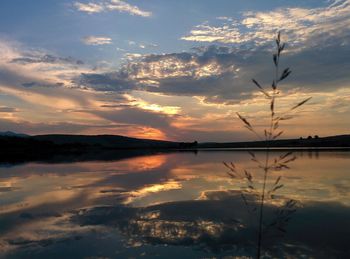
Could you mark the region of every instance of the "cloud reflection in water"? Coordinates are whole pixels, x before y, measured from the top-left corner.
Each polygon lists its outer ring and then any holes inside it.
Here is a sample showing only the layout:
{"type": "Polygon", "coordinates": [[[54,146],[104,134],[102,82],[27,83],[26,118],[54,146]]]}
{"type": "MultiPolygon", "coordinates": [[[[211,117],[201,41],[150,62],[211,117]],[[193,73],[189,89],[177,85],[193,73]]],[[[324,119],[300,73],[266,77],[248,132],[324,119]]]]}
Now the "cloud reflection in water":
{"type": "MultiPolygon", "coordinates": [[[[9,258],[25,258],[26,255],[35,253],[37,258],[44,258],[55,251],[73,251],[78,258],[86,254],[114,257],[116,252],[104,247],[112,241],[120,254],[137,257],[144,252],[150,257],[177,250],[173,254],[175,259],[181,251],[193,258],[221,255],[254,256],[254,237],[255,226],[241,199],[241,183],[229,180],[222,168],[221,160],[234,160],[248,168],[255,166],[249,163],[249,155],[243,152],[199,152],[198,156],[191,153],[180,153],[138,157],[126,160],[106,162],[88,162],[65,164],[29,164],[4,168],[0,168],[0,185],[4,191],[0,193],[1,204],[0,219],[0,253],[9,258]],[[88,248],[82,250],[82,245],[88,248]]],[[[292,169],[284,173],[286,186],[279,194],[276,200],[281,201],[292,198],[301,201],[298,210],[288,227],[287,236],[283,239],[272,237],[268,239],[270,249],[265,252],[272,256],[278,257],[290,255],[346,256],[349,252],[344,237],[350,234],[349,216],[350,218],[349,197],[350,177],[348,173],[350,162],[350,154],[321,152],[317,158],[300,153],[292,169]]],[[[266,214],[271,216],[278,204],[266,204],[266,214]]],[[[258,175],[256,180],[262,182],[258,175]]]]}

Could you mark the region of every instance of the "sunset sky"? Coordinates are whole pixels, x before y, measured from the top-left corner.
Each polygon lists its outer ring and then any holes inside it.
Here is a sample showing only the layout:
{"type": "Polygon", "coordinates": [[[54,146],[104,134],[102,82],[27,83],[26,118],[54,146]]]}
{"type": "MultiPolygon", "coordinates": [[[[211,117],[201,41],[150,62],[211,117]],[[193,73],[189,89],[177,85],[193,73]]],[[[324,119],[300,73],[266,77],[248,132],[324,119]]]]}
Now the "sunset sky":
{"type": "Polygon", "coordinates": [[[301,108],[292,120],[285,121],[282,127],[285,131],[284,137],[297,137],[317,134],[321,136],[345,134],[349,133],[350,123],[350,0],[246,0],[242,1],[224,0],[51,0],[0,0],[0,131],[11,131],[29,134],[66,133],[73,134],[115,134],[136,137],[188,141],[232,141],[254,139],[254,135],[244,129],[236,115],[236,111],[248,118],[262,132],[269,110],[268,102],[251,81],[253,77],[269,89],[274,76],[272,57],[275,36],[278,31],[282,31],[282,38],[287,44],[281,63],[282,67],[290,67],[293,72],[280,86],[280,96],[277,100],[277,110],[283,112],[305,98],[312,97],[311,101],[301,108]]]}

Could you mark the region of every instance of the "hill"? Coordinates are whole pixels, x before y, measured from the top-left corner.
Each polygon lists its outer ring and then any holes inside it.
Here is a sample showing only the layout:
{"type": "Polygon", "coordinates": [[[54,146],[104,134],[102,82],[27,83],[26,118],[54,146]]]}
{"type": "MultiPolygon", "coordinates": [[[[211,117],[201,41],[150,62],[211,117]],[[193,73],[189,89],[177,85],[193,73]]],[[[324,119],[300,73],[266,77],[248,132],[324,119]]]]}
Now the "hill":
{"type": "Polygon", "coordinates": [[[337,135],[339,136],[318,137],[310,138],[312,137],[307,138],[293,139],[285,139],[270,141],[261,141],[241,142],[219,143],[210,142],[206,143],[200,143],[197,148],[264,148],[268,147],[277,148],[293,148],[297,149],[300,148],[350,148],[350,135],[337,135]]]}
{"type": "Polygon", "coordinates": [[[175,142],[167,141],[134,138],[116,135],[68,135],[52,134],[50,135],[39,135],[31,137],[33,140],[50,142],[56,145],[70,145],[74,146],[75,145],[94,146],[96,147],[124,149],[137,148],[171,148],[178,147],[179,143],[175,142]]]}
{"type": "Polygon", "coordinates": [[[223,149],[227,148],[238,149],[265,149],[266,147],[295,149],[316,148],[336,149],[350,150],[350,135],[333,136],[321,138],[293,139],[276,140],[271,142],[262,141],[246,142],[214,143],[180,142],[163,141],[159,140],[141,139],[115,135],[63,135],[57,134],[32,136],[13,134],[8,135],[0,135],[0,163],[10,164],[33,161],[54,162],[64,162],[101,160],[110,160],[121,159],[130,157],[162,152],[187,151],[192,151],[196,152],[201,149],[223,149]]]}

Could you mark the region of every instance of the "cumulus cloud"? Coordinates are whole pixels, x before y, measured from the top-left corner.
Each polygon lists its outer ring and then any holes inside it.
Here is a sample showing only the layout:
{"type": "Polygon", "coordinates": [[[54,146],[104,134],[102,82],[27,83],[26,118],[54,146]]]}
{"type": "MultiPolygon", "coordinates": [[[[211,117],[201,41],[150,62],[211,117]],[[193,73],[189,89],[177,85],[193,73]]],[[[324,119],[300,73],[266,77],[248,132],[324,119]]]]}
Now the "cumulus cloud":
{"type": "Polygon", "coordinates": [[[140,61],[128,63],[124,70],[132,71],[131,76],[133,79],[146,80],[157,80],[174,78],[185,77],[192,77],[195,79],[206,78],[219,75],[226,72],[233,72],[234,68],[233,63],[231,67],[216,61],[216,58],[207,57],[193,53],[189,53],[183,52],[183,53],[156,55],[147,55],[140,61]]]}
{"type": "MultiPolygon", "coordinates": [[[[92,102],[88,99],[93,97],[88,91],[77,90],[73,91],[71,82],[72,78],[77,76],[84,72],[93,71],[80,62],[72,58],[59,57],[44,51],[27,48],[16,42],[9,42],[0,40],[0,54],[2,58],[0,61],[0,98],[2,103],[20,108],[21,112],[18,112],[12,119],[17,120],[25,114],[37,119],[40,118],[50,118],[55,111],[92,105],[92,102]],[[39,117],[33,115],[33,113],[40,113],[39,117]]],[[[67,120],[69,116],[68,114],[59,113],[53,117],[67,120]]]]}
{"type": "Polygon", "coordinates": [[[147,11],[142,10],[136,6],[133,6],[123,1],[119,0],[111,0],[109,4],[107,4],[107,8],[110,10],[116,10],[122,12],[126,12],[130,14],[135,15],[146,17],[148,17],[152,15],[152,13],[147,11]]]}
{"type": "Polygon", "coordinates": [[[340,37],[349,44],[350,22],[350,0],[341,0],[335,1],[329,6],[309,9],[296,7],[281,8],[266,12],[254,11],[244,12],[241,20],[225,17],[219,17],[222,23],[216,26],[206,23],[198,25],[187,35],[182,37],[182,40],[204,42],[237,43],[239,44],[252,42],[255,44],[264,44],[272,40],[277,31],[282,30],[287,36],[290,43],[296,44],[315,43],[312,45],[320,44],[321,39],[325,43],[336,36],[340,37]]]}
{"type": "Polygon", "coordinates": [[[108,37],[89,36],[85,37],[81,40],[87,45],[105,45],[112,44],[112,39],[108,37]]]}
{"type": "Polygon", "coordinates": [[[130,58],[128,62],[117,71],[102,74],[96,73],[82,74],[77,83],[81,87],[87,87],[101,91],[107,91],[126,92],[134,90],[138,90],[161,93],[172,95],[204,96],[208,97],[223,96],[234,99],[239,96],[244,89],[238,84],[239,65],[242,58],[226,49],[213,46],[205,50],[201,53],[186,52],[160,55],[146,55],[130,58]],[[236,89],[232,90],[232,84],[237,84],[236,89]]]}
{"type": "MultiPolygon", "coordinates": [[[[170,129],[170,115],[161,107],[133,100],[131,96],[127,97],[121,92],[107,93],[112,91],[108,88],[110,78],[106,77],[102,74],[89,81],[94,84],[95,89],[91,90],[78,88],[72,83],[74,79],[85,74],[87,79],[92,72],[99,73],[99,70],[93,70],[73,59],[62,58],[41,50],[26,48],[15,42],[0,41],[0,55],[3,57],[0,62],[0,99],[3,104],[9,104],[19,108],[12,108],[4,105],[0,107],[0,111],[4,116],[0,123],[1,129],[13,130],[33,134],[54,132],[59,133],[93,133],[97,134],[106,133],[123,134],[133,136],[147,136],[153,138],[166,138],[161,128],[170,129]],[[99,90],[97,84],[101,86],[99,90]]],[[[119,72],[120,83],[125,83],[131,89],[133,83],[129,80],[123,80],[119,72]]]]}
{"type": "Polygon", "coordinates": [[[103,5],[92,3],[88,3],[84,4],[84,3],[77,2],[73,4],[77,9],[78,10],[83,12],[92,13],[98,13],[104,11],[104,9],[103,5]]]}
{"type": "MultiPolygon", "coordinates": [[[[57,119],[56,123],[67,121],[80,125],[84,125],[81,120],[95,124],[109,125],[108,132],[113,132],[114,125],[126,124],[122,131],[119,127],[115,133],[136,136],[147,133],[154,137],[191,140],[191,136],[196,135],[201,141],[233,139],[242,133],[229,122],[234,115],[228,110],[260,111],[264,100],[256,98],[256,90],[251,83],[251,78],[257,78],[261,84],[270,86],[272,80],[273,66],[271,55],[271,46],[278,26],[284,26],[283,38],[288,45],[281,62],[282,66],[289,65],[294,73],[281,86],[283,92],[299,93],[288,101],[293,101],[307,92],[307,97],[313,95],[318,102],[314,117],[322,119],[325,115],[320,116],[322,109],[330,108],[342,114],[334,116],[333,112],[326,113],[336,118],[346,117],[348,96],[339,90],[348,88],[350,83],[350,61],[346,56],[350,51],[349,36],[348,1],[338,1],[327,7],[309,9],[295,8],[276,9],[270,12],[255,12],[245,13],[242,21],[238,22],[229,17],[218,17],[217,21],[227,24],[212,30],[209,24],[203,24],[199,31],[191,34],[192,40],[207,42],[215,42],[219,44],[200,47],[180,53],[154,54],[125,53],[123,66],[113,69],[92,69],[72,58],[66,58],[42,51],[24,48],[15,44],[0,42],[0,89],[1,93],[31,105],[31,110],[40,111],[42,119],[54,115],[57,111],[65,111],[57,119]],[[289,22],[276,23],[283,16],[289,18],[289,22]],[[44,117],[42,113],[42,106],[48,107],[44,117]],[[218,43],[243,43],[229,46],[218,43]],[[146,101],[147,96],[154,96],[146,101]],[[233,127],[236,133],[231,134],[233,127]],[[166,102],[161,101],[168,98],[166,102]]],[[[349,127],[345,121],[329,118],[337,129],[349,127]]],[[[20,112],[8,115],[20,117],[23,111],[22,107],[8,102],[3,106],[18,107],[20,112]]],[[[99,131],[92,127],[81,127],[80,130],[86,130],[90,133],[99,131]]],[[[103,7],[99,12],[108,10],[104,2],[95,3],[103,7]]],[[[101,43],[108,44],[110,39],[102,37],[101,43]]],[[[131,46],[140,47],[137,42],[130,42],[131,46]]],[[[90,44],[98,44],[98,40],[92,39],[90,44]]],[[[97,8],[93,4],[88,8],[97,8]]]]}
{"type": "Polygon", "coordinates": [[[84,86],[99,90],[100,89],[121,92],[135,90],[140,90],[170,94],[189,95],[207,95],[221,91],[225,80],[233,80],[239,69],[235,66],[235,59],[233,54],[226,48],[218,48],[213,46],[201,53],[188,52],[158,55],[138,55],[136,60],[132,59],[117,71],[109,73],[99,74],[95,73],[82,75],[77,83],[81,86],[84,86]]]}
{"type": "Polygon", "coordinates": [[[218,17],[218,21],[224,21],[224,25],[213,29],[209,24],[200,25],[200,29],[192,33],[187,37],[195,37],[190,40],[227,43],[243,43],[229,47],[211,45],[213,46],[200,47],[188,52],[154,55],[126,54],[127,63],[115,72],[99,74],[84,74],[79,79],[79,84],[94,89],[121,92],[139,90],[171,95],[201,96],[205,102],[214,103],[238,103],[242,100],[251,98],[255,90],[249,83],[252,77],[258,79],[263,83],[270,86],[273,69],[271,58],[271,46],[277,30],[283,28],[283,40],[287,42],[287,52],[283,56],[282,65],[286,64],[292,68],[293,74],[284,84],[284,91],[303,88],[303,91],[316,92],[330,92],[342,88],[347,87],[350,82],[348,72],[350,68],[350,61],[345,57],[350,50],[349,36],[350,32],[350,0],[335,1],[327,7],[311,8],[281,8],[267,12],[246,12],[242,21],[238,22],[229,17],[218,17]]]}
{"type": "Polygon", "coordinates": [[[133,15],[144,17],[149,17],[153,14],[151,12],[143,10],[136,6],[131,5],[128,3],[124,1],[118,0],[104,0],[106,1],[101,1],[97,3],[91,3],[93,2],[87,3],[75,2],[74,5],[77,10],[84,12],[91,13],[89,14],[96,13],[112,11],[124,12],[133,15]]]}
{"type": "Polygon", "coordinates": [[[234,26],[235,25],[230,26],[225,24],[221,26],[215,27],[216,26],[211,26],[205,23],[205,24],[198,25],[190,31],[190,34],[181,38],[183,40],[190,41],[207,42],[211,42],[234,43],[239,43],[246,42],[247,38],[242,35],[239,29],[234,26]]]}

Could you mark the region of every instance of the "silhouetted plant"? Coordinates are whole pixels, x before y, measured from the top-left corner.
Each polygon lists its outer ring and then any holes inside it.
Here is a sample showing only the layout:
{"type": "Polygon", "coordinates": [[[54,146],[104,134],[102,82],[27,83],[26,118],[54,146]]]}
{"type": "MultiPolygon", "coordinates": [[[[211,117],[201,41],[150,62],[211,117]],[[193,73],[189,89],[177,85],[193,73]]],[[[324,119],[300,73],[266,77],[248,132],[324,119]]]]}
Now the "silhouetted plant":
{"type": "Polygon", "coordinates": [[[293,162],[296,158],[291,151],[274,158],[271,158],[270,150],[271,142],[280,137],[285,132],[280,129],[280,123],[286,120],[292,119],[296,110],[310,100],[311,97],[305,99],[294,105],[289,109],[278,115],[275,109],[276,99],[280,93],[278,85],[292,73],[289,67],[280,72],[280,61],[281,55],[285,48],[286,44],[281,42],[281,35],[279,32],[276,39],[276,51],[273,55],[273,61],[275,68],[275,73],[270,90],[265,89],[257,80],[252,79],[253,83],[268,101],[270,113],[268,127],[263,132],[263,136],[256,130],[251,122],[241,114],[237,113],[238,118],[243,122],[245,128],[252,132],[261,140],[265,140],[267,144],[264,161],[260,161],[254,152],[249,152],[252,161],[256,163],[258,168],[263,171],[263,181],[261,190],[254,183],[254,178],[252,174],[244,168],[243,172],[237,169],[234,163],[223,163],[229,169],[228,174],[231,178],[244,178],[247,184],[246,193],[250,193],[249,197],[253,197],[258,198],[259,203],[250,202],[244,192],[242,192],[242,199],[250,214],[255,215],[258,222],[257,241],[257,258],[261,257],[263,237],[269,230],[274,229],[281,234],[286,233],[286,226],[291,218],[292,214],[296,212],[297,200],[289,200],[275,211],[275,216],[271,222],[267,224],[264,223],[264,205],[267,199],[275,200],[275,193],[285,186],[282,182],[282,176],[278,176],[273,182],[272,186],[267,186],[267,179],[269,172],[289,169],[289,163],[293,162]]]}

